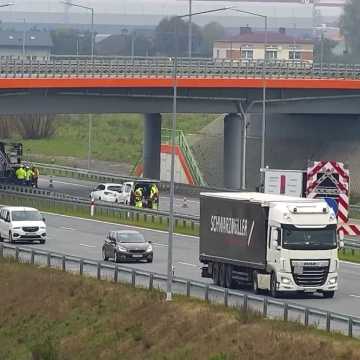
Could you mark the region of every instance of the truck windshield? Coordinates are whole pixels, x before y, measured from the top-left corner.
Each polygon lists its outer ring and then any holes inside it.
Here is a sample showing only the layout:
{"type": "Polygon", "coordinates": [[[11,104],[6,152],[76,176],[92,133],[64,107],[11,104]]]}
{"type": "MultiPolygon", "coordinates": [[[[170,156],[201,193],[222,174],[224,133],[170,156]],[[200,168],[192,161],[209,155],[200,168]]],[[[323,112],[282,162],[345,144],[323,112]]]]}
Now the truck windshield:
{"type": "Polygon", "coordinates": [[[337,246],[336,225],[330,225],[324,228],[319,229],[309,228],[297,228],[292,225],[282,225],[283,233],[283,240],[282,244],[284,249],[309,250],[318,250],[335,249],[337,246]]]}
{"type": "Polygon", "coordinates": [[[15,221],[42,221],[42,217],[40,213],[36,211],[13,211],[12,214],[12,220],[15,221]]]}

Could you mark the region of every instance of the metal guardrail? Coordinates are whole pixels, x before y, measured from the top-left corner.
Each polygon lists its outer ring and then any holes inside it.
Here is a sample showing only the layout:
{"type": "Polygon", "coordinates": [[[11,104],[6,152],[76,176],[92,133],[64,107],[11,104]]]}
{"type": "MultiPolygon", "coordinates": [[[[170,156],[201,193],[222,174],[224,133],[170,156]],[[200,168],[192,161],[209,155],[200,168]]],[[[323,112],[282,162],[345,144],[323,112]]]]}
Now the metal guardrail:
{"type": "MultiPolygon", "coordinates": [[[[143,77],[160,78],[173,76],[173,59],[168,57],[105,57],[97,56],[93,58],[85,56],[53,56],[47,60],[29,60],[25,59],[7,60],[0,59],[0,77],[23,78],[50,77],[54,78],[69,77],[143,77]]],[[[214,78],[263,78],[263,60],[254,61],[224,60],[208,58],[183,58],[179,57],[177,65],[177,77],[214,78]]],[[[298,61],[267,60],[265,68],[265,75],[267,79],[280,78],[302,78],[325,79],[333,78],[342,79],[360,79],[360,64],[322,64],[298,61]]]]}
{"type": "MultiPolygon", "coordinates": [[[[329,332],[333,331],[340,332],[350,337],[360,337],[360,318],[309,307],[305,307],[300,305],[248,294],[240,291],[219,287],[205,283],[174,276],[173,281],[173,293],[202,299],[210,303],[222,304],[226,307],[240,308],[244,311],[255,311],[268,318],[299,322],[305,326],[310,326],[325,330],[329,332]]],[[[165,292],[167,279],[165,275],[118,265],[114,265],[90,259],[35,249],[9,245],[0,243],[0,258],[9,257],[15,258],[17,262],[25,262],[59,269],[63,271],[78,272],[80,276],[86,275],[95,277],[99,280],[106,280],[114,282],[130,283],[134,287],[140,287],[150,289],[158,289],[165,292]]]]}

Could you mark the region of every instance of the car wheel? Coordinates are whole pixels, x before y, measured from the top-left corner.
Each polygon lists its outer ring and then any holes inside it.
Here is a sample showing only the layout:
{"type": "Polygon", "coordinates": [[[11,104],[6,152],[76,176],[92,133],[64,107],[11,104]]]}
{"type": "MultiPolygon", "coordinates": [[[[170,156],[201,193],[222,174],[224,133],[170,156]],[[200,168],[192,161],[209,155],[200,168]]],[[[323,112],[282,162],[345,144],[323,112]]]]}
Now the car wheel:
{"type": "Polygon", "coordinates": [[[101,199],[100,195],[98,198],[99,202],[101,199]]]}
{"type": "Polygon", "coordinates": [[[323,293],[323,297],[326,298],[333,298],[335,294],[335,291],[326,291],[324,292],[323,293]]]}
{"type": "Polygon", "coordinates": [[[148,263],[152,263],[153,262],[153,258],[148,258],[147,261],[148,263]]]}
{"type": "Polygon", "coordinates": [[[1,235],[0,233],[0,242],[3,242],[4,240],[1,235]]]}
{"type": "Polygon", "coordinates": [[[13,233],[9,232],[9,242],[10,244],[14,243],[13,236],[12,238],[12,234],[13,233]]]}
{"type": "Polygon", "coordinates": [[[108,256],[106,256],[106,252],[104,248],[102,250],[102,257],[104,261],[108,261],[109,257],[108,259],[108,256]]]}
{"type": "Polygon", "coordinates": [[[46,240],[40,240],[40,244],[45,244],[46,242],[46,240]]]}
{"type": "Polygon", "coordinates": [[[275,273],[272,273],[271,275],[270,288],[270,292],[272,297],[277,298],[278,298],[280,294],[276,287],[277,286],[276,281],[276,277],[275,273]]]}
{"type": "Polygon", "coordinates": [[[115,199],[115,203],[118,203],[118,199],[115,199]]]}

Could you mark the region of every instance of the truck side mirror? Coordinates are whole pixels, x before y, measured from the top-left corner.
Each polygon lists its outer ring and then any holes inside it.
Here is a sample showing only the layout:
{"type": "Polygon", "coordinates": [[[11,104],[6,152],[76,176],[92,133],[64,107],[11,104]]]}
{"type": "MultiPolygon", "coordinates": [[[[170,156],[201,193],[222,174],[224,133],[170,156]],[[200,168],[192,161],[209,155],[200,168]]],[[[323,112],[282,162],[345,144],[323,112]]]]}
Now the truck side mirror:
{"type": "Polygon", "coordinates": [[[339,249],[345,248],[344,247],[344,234],[341,230],[338,235],[338,245],[339,249]]]}

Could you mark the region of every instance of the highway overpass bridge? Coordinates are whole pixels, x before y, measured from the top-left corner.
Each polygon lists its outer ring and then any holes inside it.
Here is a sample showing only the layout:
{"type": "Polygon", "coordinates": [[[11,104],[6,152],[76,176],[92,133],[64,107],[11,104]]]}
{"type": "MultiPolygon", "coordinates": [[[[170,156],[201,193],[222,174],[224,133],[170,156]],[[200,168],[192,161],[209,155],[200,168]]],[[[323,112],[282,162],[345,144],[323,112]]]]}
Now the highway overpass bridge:
{"type": "MultiPolygon", "coordinates": [[[[360,114],[360,66],[332,65],[311,65],[304,63],[273,62],[264,64],[257,62],[219,62],[209,59],[177,59],[176,68],[176,83],[178,90],[177,109],[178,113],[226,113],[224,120],[224,185],[233,188],[240,188],[241,160],[241,140],[244,124],[243,118],[248,114],[261,112],[263,88],[266,87],[267,113],[270,121],[272,114],[311,115],[327,115],[356,116],[360,114]]],[[[144,154],[144,176],[158,179],[160,172],[160,143],[161,113],[172,113],[173,90],[175,79],[175,61],[170,58],[87,58],[55,57],[48,61],[24,61],[0,62],[0,114],[43,113],[145,113],[144,154]]]]}

